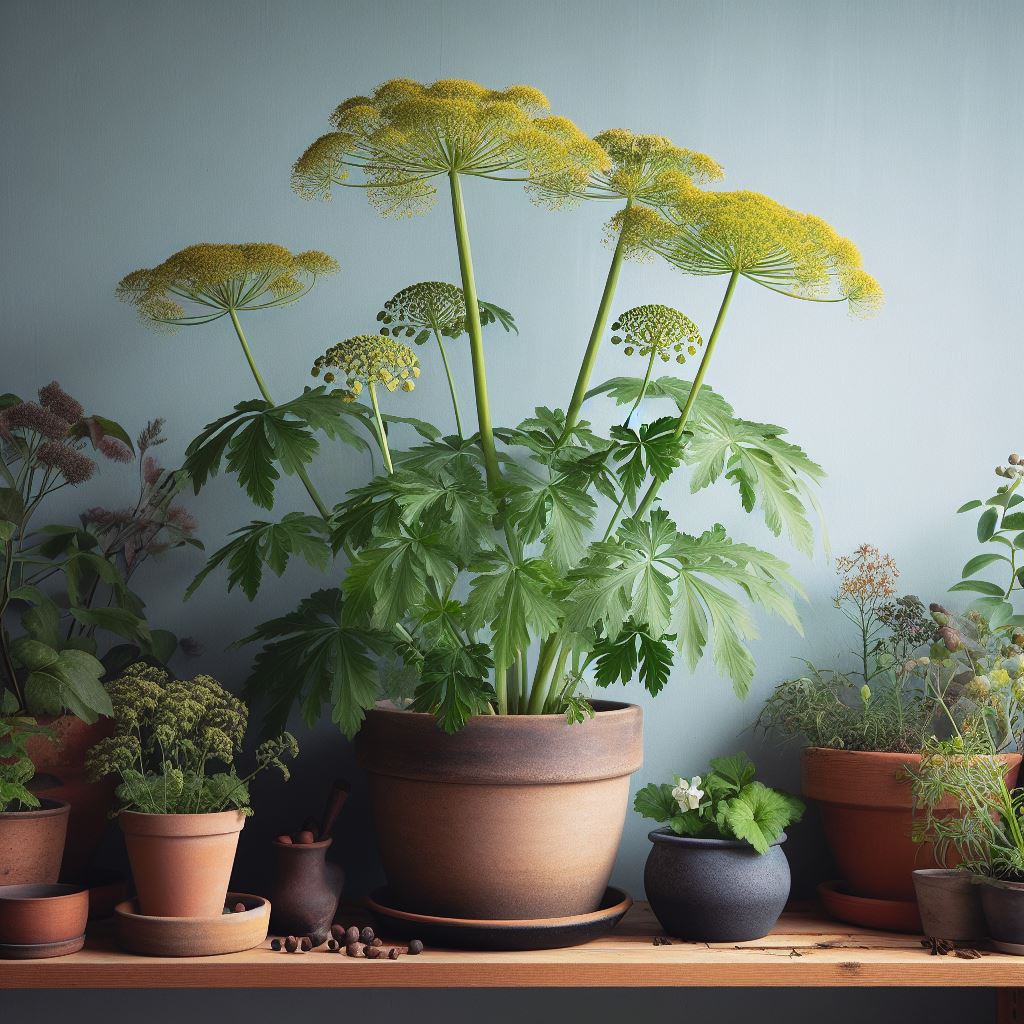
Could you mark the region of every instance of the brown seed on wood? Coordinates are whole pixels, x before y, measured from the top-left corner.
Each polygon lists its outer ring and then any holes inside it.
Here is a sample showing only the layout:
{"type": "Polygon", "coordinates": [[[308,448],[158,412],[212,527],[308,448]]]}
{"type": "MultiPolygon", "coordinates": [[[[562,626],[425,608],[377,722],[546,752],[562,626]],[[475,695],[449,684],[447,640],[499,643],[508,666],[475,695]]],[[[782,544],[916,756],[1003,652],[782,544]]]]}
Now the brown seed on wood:
{"type": "Polygon", "coordinates": [[[414,939],[409,942],[408,949],[408,953],[411,955],[418,955],[423,951],[424,947],[423,942],[418,939],[414,939]]]}
{"type": "Polygon", "coordinates": [[[284,947],[287,952],[294,953],[298,947],[298,941],[295,936],[287,936],[284,942],[284,947]]]}
{"type": "Polygon", "coordinates": [[[365,947],[365,957],[371,959],[376,959],[382,957],[382,950],[378,947],[370,945],[365,947]]]}
{"type": "Polygon", "coordinates": [[[335,924],[330,928],[330,935],[340,943],[344,941],[346,934],[346,928],[342,925],[335,924]]]}
{"type": "Polygon", "coordinates": [[[360,931],[358,927],[354,926],[351,926],[346,930],[345,935],[346,945],[349,945],[360,942],[360,931]]]}
{"type": "Polygon", "coordinates": [[[300,949],[304,952],[310,951],[313,947],[311,939],[307,936],[303,936],[300,941],[300,949]]]}
{"type": "Polygon", "coordinates": [[[397,960],[400,954],[397,948],[392,947],[388,951],[388,958],[392,960],[397,960]]]}
{"type": "Polygon", "coordinates": [[[339,948],[339,944],[334,938],[330,938],[327,943],[327,947],[330,952],[336,952],[339,948]]]}
{"type": "Polygon", "coordinates": [[[368,944],[372,943],[375,936],[374,930],[371,927],[365,926],[360,933],[360,939],[364,944],[368,944]]]}
{"type": "Polygon", "coordinates": [[[372,940],[371,945],[377,947],[382,946],[382,940],[378,937],[374,937],[372,940]]]}
{"type": "Polygon", "coordinates": [[[364,948],[362,944],[357,942],[355,943],[350,943],[346,948],[346,954],[350,957],[360,957],[364,955],[364,948]]]}
{"type": "Polygon", "coordinates": [[[280,951],[282,948],[282,941],[278,938],[274,938],[271,942],[271,949],[275,951],[280,951]]]}

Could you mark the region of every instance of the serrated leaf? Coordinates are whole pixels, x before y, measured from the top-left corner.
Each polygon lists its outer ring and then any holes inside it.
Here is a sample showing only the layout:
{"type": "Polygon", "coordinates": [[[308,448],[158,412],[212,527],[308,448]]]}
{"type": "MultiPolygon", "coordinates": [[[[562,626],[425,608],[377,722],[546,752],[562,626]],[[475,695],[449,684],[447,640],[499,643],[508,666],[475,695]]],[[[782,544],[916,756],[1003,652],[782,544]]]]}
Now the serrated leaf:
{"type": "Polygon", "coordinates": [[[661,823],[667,822],[680,812],[679,805],[672,795],[672,785],[651,783],[638,790],[634,798],[633,809],[642,816],[661,823]]]}
{"type": "Polygon", "coordinates": [[[736,839],[747,841],[758,853],[765,854],[772,843],[776,842],[785,828],[792,820],[793,807],[791,801],[760,783],[753,782],[743,788],[739,794],[727,803],[725,811],[725,820],[736,839]]]}

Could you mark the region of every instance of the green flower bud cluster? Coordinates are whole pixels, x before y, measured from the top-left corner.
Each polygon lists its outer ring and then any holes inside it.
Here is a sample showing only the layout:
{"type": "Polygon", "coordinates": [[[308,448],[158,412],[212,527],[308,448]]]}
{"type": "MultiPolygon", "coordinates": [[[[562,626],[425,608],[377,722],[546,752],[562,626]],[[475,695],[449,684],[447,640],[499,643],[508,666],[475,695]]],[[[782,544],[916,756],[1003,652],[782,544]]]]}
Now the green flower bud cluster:
{"type": "Polygon", "coordinates": [[[315,377],[322,375],[328,385],[337,379],[336,369],[345,377],[347,390],[342,393],[343,400],[350,402],[355,401],[362,391],[364,385],[382,384],[390,393],[398,389],[410,393],[414,388],[414,380],[420,376],[419,360],[412,349],[390,337],[382,335],[358,335],[337,343],[316,359],[310,373],[315,377]]]}
{"type": "Polygon", "coordinates": [[[381,336],[405,337],[412,338],[421,345],[427,339],[428,332],[435,331],[442,336],[455,339],[465,333],[467,309],[463,292],[460,288],[445,282],[431,281],[416,284],[406,287],[389,299],[377,316],[377,322],[383,325],[380,329],[381,336]]]}
{"type": "Polygon", "coordinates": [[[1024,477],[1024,460],[1016,453],[1011,453],[1008,458],[1008,465],[1001,465],[995,468],[996,475],[1009,479],[1014,479],[1024,477]]]}
{"type": "Polygon", "coordinates": [[[618,332],[610,339],[614,345],[622,344],[624,354],[630,356],[635,353],[642,357],[656,357],[667,363],[674,357],[677,363],[684,364],[687,358],[695,355],[704,342],[699,330],[692,320],[674,308],[658,304],[650,304],[630,309],[621,314],[612,325],[612,330],[618,332]]]}

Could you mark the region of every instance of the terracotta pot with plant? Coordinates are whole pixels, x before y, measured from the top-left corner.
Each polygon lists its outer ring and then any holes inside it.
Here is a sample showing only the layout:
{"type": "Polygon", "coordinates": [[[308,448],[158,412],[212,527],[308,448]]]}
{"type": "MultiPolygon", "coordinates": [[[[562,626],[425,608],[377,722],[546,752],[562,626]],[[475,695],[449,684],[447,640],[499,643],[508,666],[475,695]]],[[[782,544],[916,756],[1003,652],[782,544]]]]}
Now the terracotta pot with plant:
{"type": "Polygon", "coordinates": [[[117,721],[116,734],[93,747],[88,764],[94,777],[116,776],[119,820],[124,833],[141,912],[154,917],[216,917],[223,909],[240,832],[250,811],[248,783],[259,771],[274,766],[288,779],[289,771],[283,759],[298,754],[295,739],[287,733],[258,746],[255,769],[243,777],[235,773],[234,758],[241,752],[248,716],[246,705],[205,674],[182,682],[145,663],[136,663],[108,686],[117,721]]]}
{"type": "Polygon", "coordinates": [[[666,826],[648,833],[653,845],[645,866],[645,890],[656,917],[669,935],[697,942],[740,942],[762,937],[771,931],[785,907],[790,891],[790,869],[781,845],[786,841],[785,827],[801,818],[804,808],[800,800],[755,781],[755,768],[745,753],[712,760],[708,773],[688,779],[677,775],[673,784],[649,784],[636,794],[634,810],[666,826]]]}
{"type": "Polygon", "coordinates": [[[45,739],[52,735],[28,716],[0,717],[0,885],[46,884],[58,882],[67,829],[69,806],[66,802],[39,799],[29,788],[36,770],[28,753],[29,742],[34,738],[45,739]]]}
{"type": "Polygon", "coordinates": [[[760,502],[769,528],[810,552],[814,534],[807,511],[822,470],[774,426],[746,421],[704,383],[737,286],[745,280],[798,300],[847,302],[854,312],[873,312],[883,298],[854,245],[823,222],[755,193],[702,190],[723,173],[715,160],[659,137],[615,128],[590,139],[529,85],[497,90],[459,79],[423,84],[400,78],[338,105],[329,132],[313,142],[294,164],[292,185],[303,199],[324,199],[353,184],[385,214],[426,213],[442,191],[449,207],[459,282],[425,281],[403,289],[380,305],[377,333],[355,333],[312,359],[312,375],[323,383],[282,404],[272,396],[243,325],[257,311],[296,302],[339,264],[323,252],[293,253],[275,244],[193,245],[123,279],[118,294],[158,328],[228,323],[261,394],[206,427],[189,448],[186,467],[197,490],[226,463],[255,502],[270,509],[281,472],[299,477],[315,510],[246,526],[212,557],[194,586],[220,564],[252,600],[267,572],[283,573],[291,555],[324,570],[343,552],[346,568],[289,614],[263,624],[248,639],[262,644],[249,689],[270,698],[277,729],[297,702],[311,721],[325,705],[348,737],[366,721],[360,749],[370,777],[376,827],[392,892],[444,916],[552,917],[595,911],[608,877],[628,805],[628,778],[641,761],[640,709],[592,700],[589,688],[640,679],[653,695],[665,686],[676,656],[692,671],[707,649],[741,694],[753,679],[747,598],[796,625],[792,576],[776,556],[729,538],[722,527],[684,533],[658,498],[664,483],[685,465],[694,491],[728,474],[749,512],[760,502]],[[598,199],[612,203],[611,260],[572,390],[562,408],[549,407],[545,380],[514,380],[533,396],[522,421],[503,429],[492,424],[485,330],[494,325],[519,333],[510,312],[478,296],[464,183],[490,189],[495,181],[519,183],[540,204],[558,208],[598,199]],[[619,277],[628,261],[655,258],[698,279],[720,278],[718,314],[706,335],[680,310],[654,302],[613,313],[619,277]],[[308,471],[321,444],[318,435],[378,453],[383,471],[338,504],[321,496],[308,471]],[[423,367],[413,346],[429,344],[447,381],[453,412],[441,429],[392,407],[413,392],[423,367]],[[601,348],[608,337],[641,372],[592,386],[601,348]],[[584,401],[602,394],[624,407],[609,429],[582,419],[584,401]],[[467,364],[472,376],[471,412],[459,402],[455,358],[467,364]],[[653,372],[666,364],[694,366],[692,381],[653,372]],[[649,403],[663,406],[656,418],[644,421],[649,403]],[[403,450],[399,434],[419,438],[403,450]]]}
{"type": "MultiPolygon", "coordinates": [[[[1020,691],[1001,664],[1011,640],[976,611],[960,617],[937,603],[927,608],[914,596],[896,597],[897,568],[893,559],[869,544],[836,561],[841,582],[835,605],[858,628],[854,670],[821,669],[809,664],[806,675],[780,684],[766,703],[759,723],[783,736],[808,740],[802,763],[803,794],[818,803],[829,848],[841,874],[841,882],[824,884],[820,891],[831,913],[852,923],[905,930],[921,928],[915,905],[914,870],[941,867],[931,844],[914,842],[915,805],[911,776],[921,765],[920,751],[932,736],[984,736],[987,756],[1014,786],[1021,760],[1017,753],[1001,753],[1014,743],[1014,729],[1020,718],[1020,691]],[[994,687],[987,672],[994,672],[994,687]]],[[[956,803],[950,799],[934,807],[935,815],[956,814],[956,803]]]]}

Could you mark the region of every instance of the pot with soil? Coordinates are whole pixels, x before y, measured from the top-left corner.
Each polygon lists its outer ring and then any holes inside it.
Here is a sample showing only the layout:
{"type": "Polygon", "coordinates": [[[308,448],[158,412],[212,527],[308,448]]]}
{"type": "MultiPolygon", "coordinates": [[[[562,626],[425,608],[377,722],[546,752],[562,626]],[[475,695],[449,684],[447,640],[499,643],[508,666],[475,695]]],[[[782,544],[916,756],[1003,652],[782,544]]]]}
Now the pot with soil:
{"type": "Polygon", "coordinates": [[[218,812],[191,814],[159,814],[122,811],[119,818],[124,834],[141,913],[152,917],[216,917],[223,911],[240,832],[246,818],[239,809],[218,812]]]}
{"type": "Polygon", "coordinates": [[[404,911],[453,918],[516,920],[567,917],[596,911],[605,892],[624,825],[630,777],[642,764],[642,712],[638,706],[594,700],[595,715],[580,724],[568,724],[563,715],[476,716],[452,736],[439,729],[434,716],[381,705],[368,712],[356,745],[368,776],[378,844],[393,903],[404,911]]]}
{"type": "Polygon", "coordinates": [[[953,941],[974,942],[984,939],[988,933],[981,905],[980,887],[966,870],[936,868],[914,870],[913,879],[924,934],[929,938],[953,941]]]}
{"type": "Polygon", "coordinates": [[[115,784],[112,778],[92,782],[86,771],[85,756],[90,748],[113,733],[114,723],[110,718],[101,718],[91,725],[72,715],[64,715],[59,717],[38,719],[40,725],[49,729],[53,737],[40,735],[31,737],[26,744],[27,753],[35,765],[36,775],[31,787],[34,792],[51,800],[68,802],[70,810],[61,876],[70,879],[81,880],[108,824],[114,798],[115,784]]]}
{"type": "MultiPolygon", "coordinates": [[[[904,768],[919,765],[921,755],[808,747],[803,750],[802,767],[803,794],[818,803],[828,845],[848,889],[854,896],[893,901],[913,901],[915,897],[913,871],[939,867],[930,846],[912,842],[913,810],[912,786],[904,768]]],[[[1010,788],[1015,785],[1021,761],[1019,753],[998,755],[1006,767],[1005,780],[1010,788]]],[[[937,813],[957,813],[956,800],[948,799],[936,806],[937,813]]]]}
{"type": "Polygon", "coordinates": [[[791,880],[789,864],[781,845],[786,839],[785,833],[762,855],[744,841],[678,836],[669,827],[651,831],[647,836],[653,844],[645,866],[644,885],[652,909],[667,934],[690,941],[719,942],[740,942],[762,937],[770,932],[784,909],[790,890],[791,880]]]}
{"type": "Polygon", "coordinates": [[[41,800],[38,808],[0,812],[0,885],[55,884],[60,874],[62,857],[67,830],[70,807],[65,801],[41,800]]]}

